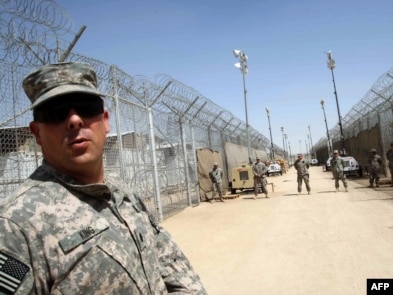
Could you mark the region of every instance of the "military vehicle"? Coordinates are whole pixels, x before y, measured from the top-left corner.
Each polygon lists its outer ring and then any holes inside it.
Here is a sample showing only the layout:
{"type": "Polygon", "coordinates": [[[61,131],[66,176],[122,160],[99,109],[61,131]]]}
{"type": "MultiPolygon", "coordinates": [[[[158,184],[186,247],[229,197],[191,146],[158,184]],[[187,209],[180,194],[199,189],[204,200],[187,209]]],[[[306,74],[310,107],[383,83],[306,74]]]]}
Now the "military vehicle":
{"type": "MultiPolygon", "coordinates": [[[[363,176],[363,173],[362,168],[354,157],[350,156],[345,156],[341,157],[344,159],[344,174],[349,176],[351,175],[355,175],[361,177],[363,176]]],[[[329,157],[327,161],[326,162],[326,171],[330,171],[331,169],[331,163],[332,157],[329,157]]]]}
{"type": "Polygon", "coordinates": [[[239,190],[243,191],[244,190],[252,190],[254,189],[254,185],[253,176],[252,166],[251,166],[244,164],[238,167],[232,168],[231,173],[231,181],[229,182],[229,186],[231,193],[232,194],[236,194],[236,191],[239,190]]]}

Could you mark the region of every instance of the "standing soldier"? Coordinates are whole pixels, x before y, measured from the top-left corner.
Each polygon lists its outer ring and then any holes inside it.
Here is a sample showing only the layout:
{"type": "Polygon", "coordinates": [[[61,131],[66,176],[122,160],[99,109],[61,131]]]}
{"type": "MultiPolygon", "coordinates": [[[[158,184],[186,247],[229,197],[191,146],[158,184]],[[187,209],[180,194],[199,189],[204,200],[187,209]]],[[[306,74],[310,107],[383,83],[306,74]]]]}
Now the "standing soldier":
{"type": "Polygon", "coordinates": [[[256,157],[256,162],[253,166],[252,171],[253,169],[254,179],[254,200],[257,197],[259,188],[259,184],[261,185],[262,191],[265,195],[267,199],[268,197],[268,193],[266,185],[266,174],[268,170],[268,169],[264,163],[260,161],[260,157],[256,157]]]}
{"type": "Polygon", "coordinates": [[[309,166],[309,163],[305,160],[304,159],[302,154],[298,154],[298,159],[295,161],[294,166],[297,171],[298,194],[299,196],[302,190],[302,184],[303,180],[305,184],[309,195],[310,195],[311,191],[311,189],[309,183],[309,174],[308,170],[309,166]]]}
{"type": "Polygon", "coordinates": [[[348,191],[348,187],[346,177],[344,173],[344,168],[345,164],[344,163],[344,159],[338,155],[338,150],[334,150],[333,157],[331,161],[331,165],[333,174],[335,180],[335,184],[336,192],[340,191],[339,190],[339,180],[341,179],[343,183],[346,192],[348,191]]]}
{"type": "Polygon", "coordinates": [[[370,183],[369,187],[372,188],[374,187],[374,181],[376,187],[379,187],[380,173],[380,169],[382,165],[382,160],[381,156],[377,154],[376,149],[372,148],[374,149],[371,149],[371,155],[369,160],[370,172],[370,178],[369,183],[370,183]]]}
{"type": "Polygon", "coordinates": [[[60,63],[51,65],[45,65],[25,77],[22,86],[32,104],[33,120],[29,126],[36,142],[41,148],[44,161],[0,206],[0,294],[147,294],[208,294],[185,256],[166,230],[159,226],[143,202],[122,179],[106,171],[103,158],[106,136],[110,129],[109,111],[104,108],[104,97],[99,91],[96,73],[89,65],[80,63],[60,63]]]}
{"type": "Polygon", "coordinates": [[[390,150],[386,153],[386,157],[389,162],[389,168],[391,176],[391,185],[389,186],[393,187],[393,142],[391,142],[390,145],[390,150]]]}
{"type": "Polygon", "coordinates": [[[223,173],[221,168],[218,168],[218,164],[219,163],[215,162],[213,163],[213,167],[209,173],[209,176],[212,182],[212,199],[210,200],[211,204],[215,199],[217,192],[218,192],[220,199],[221,202],[224,202],[222,190],[222,183],[223,173]]]}

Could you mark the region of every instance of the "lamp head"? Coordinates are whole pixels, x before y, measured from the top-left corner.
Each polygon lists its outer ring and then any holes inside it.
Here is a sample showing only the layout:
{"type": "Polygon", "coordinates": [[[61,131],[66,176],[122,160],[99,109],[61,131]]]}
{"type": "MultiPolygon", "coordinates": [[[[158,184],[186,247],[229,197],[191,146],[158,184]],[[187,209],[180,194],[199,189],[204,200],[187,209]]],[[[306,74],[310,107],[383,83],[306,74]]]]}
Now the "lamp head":
{"type": "Polygon", "coordinates": [[[237,58],[239,57],[241,52],[243,51],[234,49],[233,52],[233,53],[236,59],[237,58]]]}
{"type": "Polygon", "coordinates": [[[327,53],[326,51],[327,56],[329,61],[332,60],[332,53],[330,49],[327,53]]]}
{"type": "Polygon", "coordinates": [[[335,61],[332,57],[332,53],[330,50],[326,53],[328,58],[327,64],[328,68],[332,70],[335,68],[335,61]]]}
{"type": "Polygon", "coordinates": [[[236,63],[235,62],[234,66],[239,69],[241,70],[242,68],[242,66],[240,62],[236,63]]]}
{"type": "Polygon", "coordinates": [[[325,103],[324,99],[321,99],[320,103],[322,107],[324,107],[324,103],[325,103]]]}
{"type": "Polygon", "coordinates": [[[270,112],[268,107],[265,108],[267,114],[269,115],[270,112]]]}

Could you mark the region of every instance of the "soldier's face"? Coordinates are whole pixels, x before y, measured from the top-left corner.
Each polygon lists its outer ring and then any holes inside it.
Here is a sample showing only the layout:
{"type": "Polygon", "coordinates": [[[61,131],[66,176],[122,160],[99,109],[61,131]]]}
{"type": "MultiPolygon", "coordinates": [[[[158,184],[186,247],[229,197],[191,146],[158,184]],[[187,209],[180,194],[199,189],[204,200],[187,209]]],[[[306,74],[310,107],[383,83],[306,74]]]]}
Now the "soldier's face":
{"type": "Polygon", "coordinates": [[[49,163],[57,169],[78,179],[89,174],[92,176],[98,172],[102,173],[102,159],[106,136],[109,131],[109,115],[106,109],[102,113],[86,117],[79,114],[73,107],[69,108],[67,117],[60,122],[53,123],[39,122],[30,122],[30,128],[36,139],[37,144],[41,146],[44,157],[49,163]]]}

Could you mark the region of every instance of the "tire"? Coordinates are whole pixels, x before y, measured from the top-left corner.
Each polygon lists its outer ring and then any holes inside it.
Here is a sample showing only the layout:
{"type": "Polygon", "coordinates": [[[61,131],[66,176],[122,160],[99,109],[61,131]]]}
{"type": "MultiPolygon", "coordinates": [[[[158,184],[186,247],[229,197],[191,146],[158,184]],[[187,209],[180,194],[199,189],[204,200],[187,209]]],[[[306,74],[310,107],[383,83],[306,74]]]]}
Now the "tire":
{"type": "Polygon", "coordinates": [[[231,189],[231,194],[236,194],[236,189],[232,188],[231,189]]]}
{"type": "Polygon", "coordinates": [[[283,173],[281,170],[280,173],[281,177],[283,173]]]}

